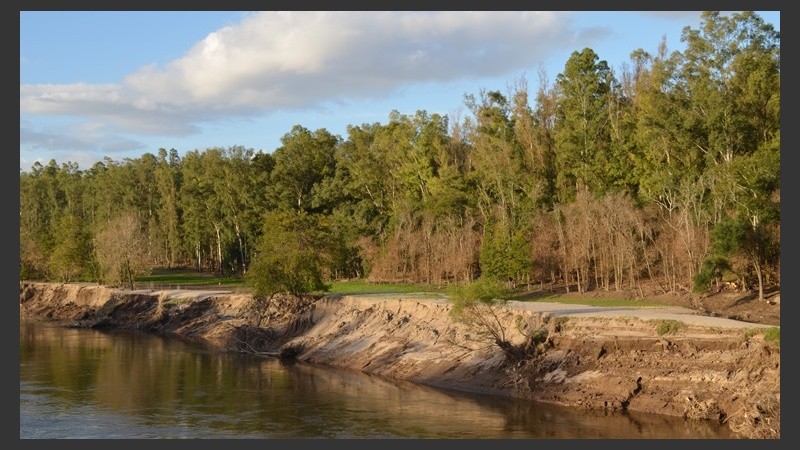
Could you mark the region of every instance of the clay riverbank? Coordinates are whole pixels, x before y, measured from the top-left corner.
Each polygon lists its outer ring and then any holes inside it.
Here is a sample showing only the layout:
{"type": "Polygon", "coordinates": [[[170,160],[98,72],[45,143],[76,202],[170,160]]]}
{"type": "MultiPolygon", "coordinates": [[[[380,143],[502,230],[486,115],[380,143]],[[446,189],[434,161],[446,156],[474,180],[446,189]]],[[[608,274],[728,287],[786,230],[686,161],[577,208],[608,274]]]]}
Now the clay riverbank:
{"type": "Polygon", "coordinates": [[[682,416],[690,420],[712,420],[727,424],[736,436],[748,438],[780,438],[780,349],[765,339],[760,325],[698,314],[685,308],[599,308],[577,305],[507,302],[494,310],[494,319],[509,344],[525,351],[512,359],[478,328],[453,320],[447,299],[407,295],[373,295],[259,299],[225,291],[121,290],[92,285],[20,282],[20,320],[54,320],[66,326],[144,330],[201,339],[223,350],[262,354],[339,367],[436,386],[517,397],[591,409],[623,410],[682,416]],[[664,334],[666,324],[674,325],[664,334]]]}

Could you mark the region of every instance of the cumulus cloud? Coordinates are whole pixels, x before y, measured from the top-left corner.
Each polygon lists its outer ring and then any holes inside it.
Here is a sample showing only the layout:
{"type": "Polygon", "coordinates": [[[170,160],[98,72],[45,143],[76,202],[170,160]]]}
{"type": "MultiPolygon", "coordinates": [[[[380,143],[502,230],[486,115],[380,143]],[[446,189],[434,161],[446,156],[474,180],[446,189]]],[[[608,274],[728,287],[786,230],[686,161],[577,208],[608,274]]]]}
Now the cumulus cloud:
{"type": "MultiPolygon", "coordinates": [[[[188,135],[199,131],[197,124],[223,118],[261,114],[286,109],[317,107],[324,103],[385,96],[398,89],[411,84],[507,75],[536,66],[554,52],[573,47],[582,36],[572,25],[570,13],[544,12],[353,12],[306,11],[302,12],[260,12],[245,16],[242,21],[209,34],[179,58],[162,66],[152,65],[141,68],[116,84],[41,84],[20,86],[20,109],[23,114],[77,116],[104,124],[103,131],[171,136],[188,135]]],[[[21,139],[29,145],[54,137],[21,130],[21,139]]],[[[59,141],[60,145],[78,147],[78,141],[59,141]]]]}

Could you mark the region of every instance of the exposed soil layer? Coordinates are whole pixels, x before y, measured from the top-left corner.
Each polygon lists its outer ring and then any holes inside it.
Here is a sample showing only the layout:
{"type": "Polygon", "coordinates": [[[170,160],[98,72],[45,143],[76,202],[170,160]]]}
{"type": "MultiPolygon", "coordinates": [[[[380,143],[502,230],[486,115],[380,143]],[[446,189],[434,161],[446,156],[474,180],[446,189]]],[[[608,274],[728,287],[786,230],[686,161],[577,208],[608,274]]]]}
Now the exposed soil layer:
{"type": "Polygon", "coordinates": [[[687,308],[595,308],[579,305],[510,302],[480,313],[489,315],[502,333],[501,343],[482,329],[453,319],[446,299],[399,295],[254,298],[247,294],[234,294],[224,291],[126,291],[91,285],[20,282],[20,318],[26,320],[48,320],[75,327],[133,329],[175,334],[205,340],[223,350],[269,355],[356,370],[435,386],[523,398],[599,410],[622,410],[681,416],[693,421],[713,420],[727,424],[736,437],[749,438],[780,438],[780,349],[764,339],[763,325],[700,314],[687,308]]]}

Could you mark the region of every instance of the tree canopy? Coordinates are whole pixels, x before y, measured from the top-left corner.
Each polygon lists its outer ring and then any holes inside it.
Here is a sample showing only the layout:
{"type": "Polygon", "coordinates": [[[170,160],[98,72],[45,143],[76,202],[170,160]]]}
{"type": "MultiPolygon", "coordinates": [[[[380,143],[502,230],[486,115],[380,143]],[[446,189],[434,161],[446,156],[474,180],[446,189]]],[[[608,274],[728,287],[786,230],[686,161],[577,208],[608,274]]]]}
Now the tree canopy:
{"type": "Polygon", "coordinates": [[[20,274],[23,278],[122,281],[149,267],[186,266],[249,279],[259,293],[322,291],[332,279],[361,277],[376,281],[463,283],[483,277],[512,286],[559,283],[576,290],[633,288],[652,279],[669,291],[718,288],[727,280],[746,290],[780,283],[780,33],[753,12],[729,13],[707,11],[698,28],[683,28],[684,51],[670,51],[663,40],[652,51],[633,49],[630,61],[615,70],[590,47],[572,52],[552,86],[542,72],[535,93],[522,76],[506,89],[465,94],[466,115],[453,117],[420,110],[408,115],[392,110],[384,123],[350,124],[344,137],[295,125],[271,152],[234,146],[184,152],[165,148],[120,162],[107,158],[82,171],[74,162],[37,164],[20,173],[20,274]]]}

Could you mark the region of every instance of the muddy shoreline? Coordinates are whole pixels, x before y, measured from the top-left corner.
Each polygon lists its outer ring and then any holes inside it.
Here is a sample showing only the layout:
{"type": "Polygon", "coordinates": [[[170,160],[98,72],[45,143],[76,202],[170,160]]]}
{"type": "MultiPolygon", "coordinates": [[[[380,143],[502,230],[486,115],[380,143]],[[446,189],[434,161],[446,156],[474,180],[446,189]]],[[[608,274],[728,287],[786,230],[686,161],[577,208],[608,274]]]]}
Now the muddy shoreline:
{"type": "Polygon", "coordinates": [[[55,321],[65,326],[143,330],[201,339],[222,350],[291,358],[310,363],[341,367],[434,386],[522,398],[596,410],[637,411],[725,423],[738,438],[780,438],[780,349],[766,340],[756,326],[688,319],[670,334],[658,334],[659,316],[645,317],[562,307],[548,310],[510,302],[495,312],[508,342],[529,348],[524,358],[512,361],[477,330],[451,319],[447,300],[404,295],[336,296],[298,298],[284,297],[265,300],[223,291],[128,291],[90,285],[20,282],[20,319],[55,321]]]}

